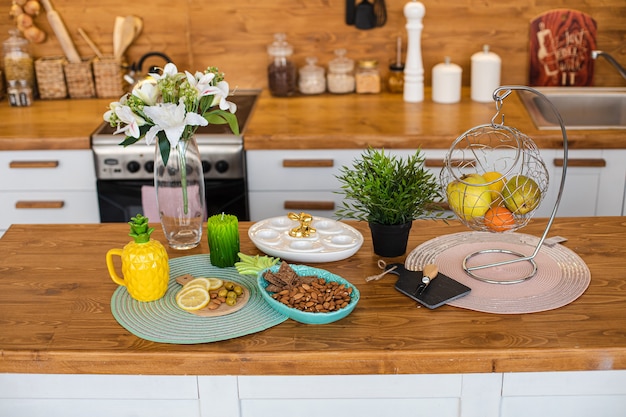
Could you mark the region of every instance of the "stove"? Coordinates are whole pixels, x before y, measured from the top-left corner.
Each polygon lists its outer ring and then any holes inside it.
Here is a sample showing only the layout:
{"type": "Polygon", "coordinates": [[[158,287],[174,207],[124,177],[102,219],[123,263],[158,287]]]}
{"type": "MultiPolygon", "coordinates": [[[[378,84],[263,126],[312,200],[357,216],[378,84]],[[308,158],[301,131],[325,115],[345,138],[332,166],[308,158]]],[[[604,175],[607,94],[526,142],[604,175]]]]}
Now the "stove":
{"type": "MultiPolygon", "coordinates": [[[[142,193],[154,184],[154,163],[156,144],[148,147],[143,140],[127,147],[119,145],[124,139],[123,134],[113,135],[114,129],[104,121],[92,134],[92,149],[95,161],[100,217],[102,222],[127,222],[133,216],[140,212],[146,213],[146,208],[142,206],[142,193]]],[[[223,212],[236,215],[240,220],[249,220],[246,190],[245,171],[245,156],[243,148],[243,137],[260,91],[256,90],[236,91],[228,100],[237,104],[236,116],[239,123],[240,135],[233,134],[227,124],[200,126],[195,133],[202,161],[205,181],[205,194],[207,205],[207,216],[223,212]]]]}

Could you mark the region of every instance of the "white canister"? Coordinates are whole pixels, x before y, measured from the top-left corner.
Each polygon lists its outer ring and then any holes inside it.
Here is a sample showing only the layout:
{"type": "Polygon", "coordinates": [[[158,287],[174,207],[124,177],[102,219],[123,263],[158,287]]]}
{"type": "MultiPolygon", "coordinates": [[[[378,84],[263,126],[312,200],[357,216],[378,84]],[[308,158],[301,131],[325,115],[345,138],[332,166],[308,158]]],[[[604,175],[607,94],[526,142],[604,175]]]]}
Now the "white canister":
{"type": "Polygon", "coordinates": [[[482,52],[478,52],[472,55],[471,60],[471,99],[478,102],[488,102],[493,101],[493,92],[500,86],[501,66],[501,58],[496,54],[489,51],[489,46],[485,45],[482,52]]]}
{"type": "Polygon", "coordinates": [[[461,97],[462,69],[459,65],[454,64],[450,62],[450,57],[445,57],[444,63],[440,63],[434,66],[432,70],[432,96],[433,102],[440,103],[456,103],[460,101],[461,97]]]}

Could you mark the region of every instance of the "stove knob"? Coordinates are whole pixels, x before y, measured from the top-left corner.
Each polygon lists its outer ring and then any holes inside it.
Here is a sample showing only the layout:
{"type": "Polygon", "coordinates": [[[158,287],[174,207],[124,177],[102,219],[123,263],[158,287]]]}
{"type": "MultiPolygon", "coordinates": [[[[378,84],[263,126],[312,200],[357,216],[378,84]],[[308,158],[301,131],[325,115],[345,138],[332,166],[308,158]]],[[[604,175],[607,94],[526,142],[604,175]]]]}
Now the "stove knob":
{"type": "Polygon", "coordinates": [[[209,172],[211,169],[211,164],[210,162],[206,160],[202,160],[202,167],[203,171],[205,174],[209,172]]]}
{"type": "Polygon", "coordinates": [[[128,171],[132,172],[130,173],[135,173],[139,171],[141,167],[141,165],[136,161],[130,161],[129,163],[128,161],[127,167],[128,171]]]}
{"type": "Polygon", "coordinates": [[[218,160],[215,165],[215,169],[220,173],[224,173],[225,172],[229,169],[229,165],[227,161],[223,160],[218,160]]]}
{"type": "Polygon", "coordinates": [[[145,170],[149,173],[153,173],[154,171],[154,161],[150,160],[152,161],[149,161],[145,162],[144,166],[145,170]]]}

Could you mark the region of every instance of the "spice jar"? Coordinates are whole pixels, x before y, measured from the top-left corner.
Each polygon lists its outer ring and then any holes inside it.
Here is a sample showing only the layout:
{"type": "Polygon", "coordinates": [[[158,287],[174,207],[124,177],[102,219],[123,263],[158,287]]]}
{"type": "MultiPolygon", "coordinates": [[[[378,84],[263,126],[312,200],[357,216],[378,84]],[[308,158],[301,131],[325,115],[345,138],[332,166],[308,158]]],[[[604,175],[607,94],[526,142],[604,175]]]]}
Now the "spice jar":
{"type": "Polygon", "coordinates": [[[13,80],[17,81],[22,80],[26,80],[29,87],[33,88],[35,79],[34,74],[34,69],[33,60],[29,52],[27,40],[20,36],[20,32],[15,29],[9,31],[10,36],[3,44],[5,77],[7,82],[13,80]]]}
{"type": "Polygon", "coordinates": [[[299,89],[302,94],[322,94],[326,89],[325,73],[324,69],[316,64],[318,58],[312,57],[307,57],[306,59],[307,65],[300,68],[299,77],[299,89]]]}
{"type": "Polygon", "coordinates": [[[335,58],[329,62],[329,66],[327,78],[328,89],[329,93],[342,94],[354,92],[355,88],[355,78],[353,74],[354,68],[354,61],[345,56],[347,50],[343,49],[337,49],[335,52],[335,58]]]}
{"type": "Polygon", "coordinates": [[[293,48],[286,40],[286,35],[283,33],[278,33],[274,35],[274,42],[268,46],[268,53],[270,57],[270,62],[268,66],[268,84],[270,93],[274,96],[280,97],[293,96],[296,92],[296,68],[289,58],[293,52],[293,48]]]}
{"type": "Polygon", "coordinates": [[[355,78],[356,78],[356,92],[362,94],[380,93],[381,89],[381,79],[378,67],[378,62],[375,60],[361,60],[358,67],[355,78]]]}
{"type": "Polygon", "coordinates": [[[387,88],[390,93],[403,93],[404,79],[404,65],[401,63],[394,63],[389,66],[389,72],[387,80],[387,88]]]}

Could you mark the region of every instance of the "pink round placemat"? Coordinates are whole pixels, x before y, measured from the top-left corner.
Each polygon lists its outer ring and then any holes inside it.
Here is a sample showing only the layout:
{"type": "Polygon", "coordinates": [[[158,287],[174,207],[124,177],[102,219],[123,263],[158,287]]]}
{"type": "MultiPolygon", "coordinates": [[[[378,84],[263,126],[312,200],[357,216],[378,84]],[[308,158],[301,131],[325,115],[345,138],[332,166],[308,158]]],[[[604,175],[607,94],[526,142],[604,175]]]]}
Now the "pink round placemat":
{"type": "MultiPolygon", "coordinates": [[[[468,275],[463,269],[463,261],[468,255],[481,250],[492,249],[504,249],[514,251],[529,257],[535,250],[540,239],[530,235],[516,233],[462,232],[432,239],[416,247],[407,257],[405,267],[411,270],[420,270],[428,263],[436,263],[440,272],[471,288],[469,295],[447,303],[453,306],[484,312],[506,314],[530,313],[555,309],[570,303],[582,295],[590,283],[591,275],[587,266],[579,256],[564,246],[558,244],[551,246],[542,245],[534,259],[537,265],[537,272],[535,276],[523,282],[512,284],[497,284],[480,281],[468,275]]],[[[478,276],[492,280],[508,281],[526,276],[532,269],[531,263],[525,261],[474,271],[478,276]]],[[[469,265],[484,265],[514,258],[510,255],[496,253],[480,254],[468,261],[469,265]]]]}

